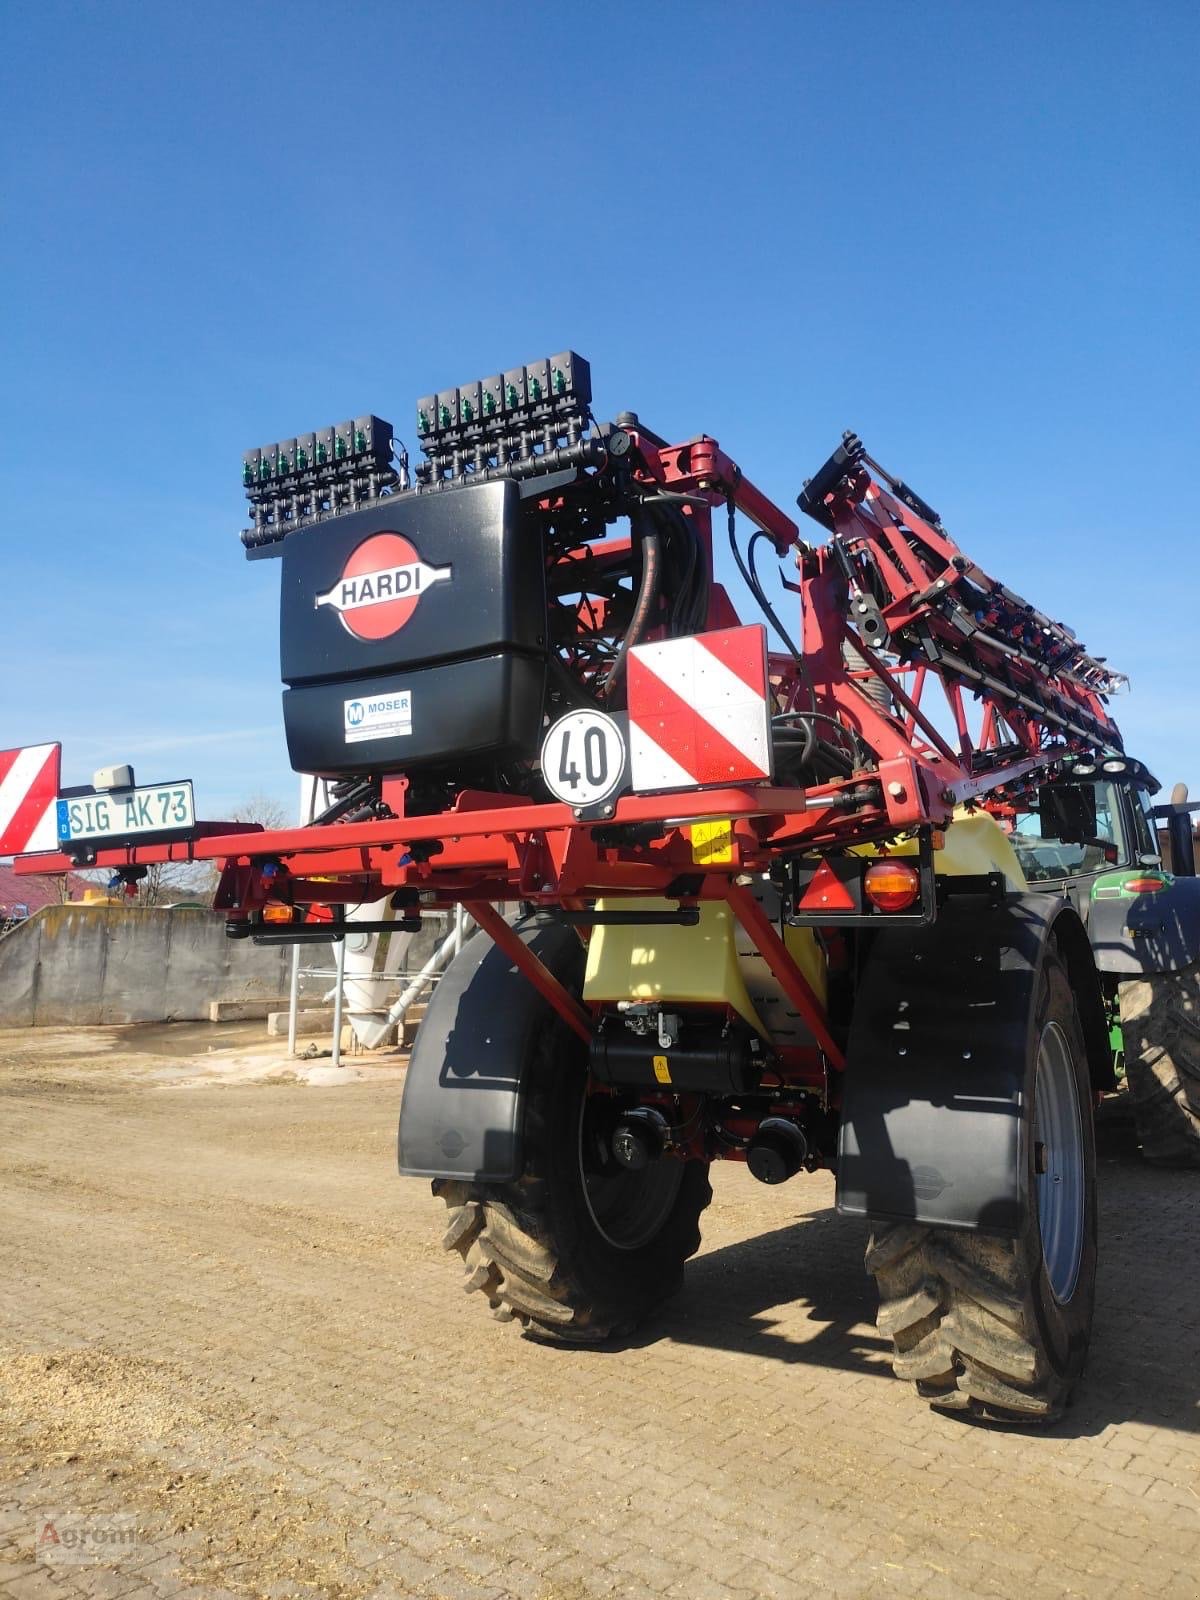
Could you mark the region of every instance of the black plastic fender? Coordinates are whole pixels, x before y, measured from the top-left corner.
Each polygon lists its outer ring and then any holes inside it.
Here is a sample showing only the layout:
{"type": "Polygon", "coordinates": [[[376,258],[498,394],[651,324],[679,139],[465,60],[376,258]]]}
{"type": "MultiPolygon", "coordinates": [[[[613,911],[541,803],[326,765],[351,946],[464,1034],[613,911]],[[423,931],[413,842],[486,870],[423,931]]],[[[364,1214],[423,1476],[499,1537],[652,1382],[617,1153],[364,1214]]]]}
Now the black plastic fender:
{"type": "Polygon", "coordinates": [[[1088,915],[1088,928],[1098,969],[1119,979],[1159,975],[1183,970],[1200,960],[1200,878],[1179,877],[1157,892],[1131,897],[1093,898],[1088,915]]]}
{"type": "Polygon", "coordinates": [[[1025,1218],[1025,1081],[1041,967],[1052,946],[1067,965],[1081,1020],[1094,1083],[1111,1071],[1099,982],[1078,914],[1063,897],[1031,893],[995,906],[974,898],[953,898],[927,927],[881,932],[876,938],[859,982],[847,1051],[839,1148],[836,1203],[842,1213],[966,1229],[1015,1238],[1025,1218]]]}
{"type": "MultiPolygon", "coordinates": [[[[438,982],[413,1048],[402,1097],[398,1147],[401,1174],[504,1183],[521,1172],[525,1072],[539,1032],[552,1012],[547,1002],[482,931],[468,941],[438,982]]],[[[536,916],[517,925],[516,931],[554,975],[576,991],[581,981],[584,953],[576,931],[560,923],[536,916]]]]}

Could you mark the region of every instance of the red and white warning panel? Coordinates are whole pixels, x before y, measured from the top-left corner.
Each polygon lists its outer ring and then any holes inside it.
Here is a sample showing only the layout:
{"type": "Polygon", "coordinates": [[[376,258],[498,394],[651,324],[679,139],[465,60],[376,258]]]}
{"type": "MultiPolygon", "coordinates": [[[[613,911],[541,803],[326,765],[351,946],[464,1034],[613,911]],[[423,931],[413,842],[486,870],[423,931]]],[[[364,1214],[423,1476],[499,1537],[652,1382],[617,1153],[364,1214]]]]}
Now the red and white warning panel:
{"type": "Polygon", "coordinates": [[[637,791],[655,791],[770,780],[773,771],[765,626],[749,625],[633,647],[628,660],[628,712],[632,787],[637,791]]]}
{"type": "Polygon", "coordinates": [[[61,744],[51,743],[0,752],[0,857],[29,853],[52,852],[58,848],[56,807],[59,789],[61,744]]]}

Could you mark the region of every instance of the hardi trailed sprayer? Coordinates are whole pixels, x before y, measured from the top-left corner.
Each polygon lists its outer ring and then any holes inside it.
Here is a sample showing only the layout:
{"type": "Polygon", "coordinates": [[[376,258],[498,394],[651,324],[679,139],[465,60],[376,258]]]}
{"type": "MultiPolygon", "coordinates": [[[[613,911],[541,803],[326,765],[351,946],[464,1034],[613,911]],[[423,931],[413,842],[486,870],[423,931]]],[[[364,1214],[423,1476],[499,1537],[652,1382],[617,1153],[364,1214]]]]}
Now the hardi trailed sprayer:
{"type": "MultiPolygon", "coordinates": [[[[368,416],[246,456],[250,557],[281,556],[283,713],[293,766],[336,781],[336,802],[309,827],[263,832],[161,817],[124,831],[132,773],[58,803],[63,854],[28,856],[25,871],[96,862],[132,879],[154,860],[220,859],[217,900],[232,936],[288,942],[342,935],[346,906],[380,902],[379,930],[416,926],[423,911],[462,904],[480,927],[439,984],[411,1056],[400,1122],[400,1170],[430,1178],[450,1213],[446,1242],[495,1313],[543,1336],[591,1341],[627,1331],[681,1282],[717,1159],[742,1161],[765,1184],[832,1167],[840,1210],[872,1220],[867,1258],[898,1371],[935,1405],[1009,1421],[1051,1419],[1069,1398],[1087,1351],[1097,1253],[1093,1101],[1115,1082],[1110,1030],[1121,979],[1172,983],[1196,958],[1200,912],[1192,883],[1161,873],[1147,796],[1154,781],[1126,755],[1105,701],[1121,680],[1075,638],[961,553],[930,506],[847,435],[798,497],[822,533],[811,545],[710,437],[671,446],[629,413],[595,423],[587,363],[571,352],[421,400],[416,423],[426,459],[411,480],[389,424],[368,416]],[[713,517],[768,624],[742,625],[713,571],[713,517]],[[801,617],[798,642],[764,593],[755,556],[760,544],[781,559],[801,617]]],[[[1198,1126],[1170,1049],[1149,1041],[1189,1152],[1198,1126]]]]}

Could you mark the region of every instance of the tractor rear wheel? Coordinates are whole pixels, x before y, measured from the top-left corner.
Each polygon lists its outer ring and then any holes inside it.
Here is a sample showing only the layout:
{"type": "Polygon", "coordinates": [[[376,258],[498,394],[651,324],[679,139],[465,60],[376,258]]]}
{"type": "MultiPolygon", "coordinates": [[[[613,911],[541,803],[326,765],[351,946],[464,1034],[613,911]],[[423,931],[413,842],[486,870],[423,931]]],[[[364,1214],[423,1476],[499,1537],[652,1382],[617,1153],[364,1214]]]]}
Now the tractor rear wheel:
{"type": "Polygon", "coordinates": [[[1128,1089],[1144,1158],[1155,1165],[1200,1167],[1200,968],[1194,966],[1185,971],[1122,983],[1119,993],[1128,1089]]]}
{"type": "Polygon", "coordinates": [[[609,1096],[589,1096],[585,1060],[576,1038],[555,1018],[542,1031],[529,1064],[524,1130],[524,1171],[519,1179],[500,1185],[436,1179],[432,1189],[445,1200],[450,1218],[443,1245],[464,1258],[466,1290],[482,1292],[498,1319],[517,1321],[529,1334],[564,1342],[592,1342],[630,1330],[680,1286],[684,1262],[700,1247],[699,1216],[712,1198],[707,1163],[664,1156],[637,1172],[619,1165],[611,1154],[609,1096]]]}
{"type": "Polygon", "coordinates": [[[911,1381],[931,1406],[1010,1424],[1048,1423],[1062,1412],[1082,1372],[1092,1323],[1096,1253],[1095,1151],[1087,1054],[1073,996],[1061,961],[1049,954],[1043,969],[1026,1065],[1023,1114],[1027,1186],[1031,1201],[1024,1230],[1015,1240],[907,1223],[876,1227],[867,1248],[867,1265],[879,1288],[878,1328],[893,1341],[895,1375],[911,1381]]]}

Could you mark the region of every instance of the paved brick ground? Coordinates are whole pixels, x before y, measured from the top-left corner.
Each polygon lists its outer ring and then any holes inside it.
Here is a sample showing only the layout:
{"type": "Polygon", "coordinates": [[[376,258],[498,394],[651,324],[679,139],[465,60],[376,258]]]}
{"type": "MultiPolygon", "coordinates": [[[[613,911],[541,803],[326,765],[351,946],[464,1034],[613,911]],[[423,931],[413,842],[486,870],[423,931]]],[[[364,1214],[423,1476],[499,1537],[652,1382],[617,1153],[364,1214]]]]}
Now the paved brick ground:
{"type": "Polygon", "coordinates": [[[16,1600],[63,1596],[299,1596],[562,1600],[665,1595],[689,1600],[812,1595],[1193,1596],[1200,1592],[1200,1291],[1197,1181],[1144,1169],[1129,1150],[1106,1154],[1099,1321],[1085,1391],[1067,1421],[1045,1435],[1005,1434],[933,1416],[889,1374],[861,1267],[863,1229],[834,1215],[826,1177],[762,1191],[741,1170],[720,1168],[702,1254],[690,1267],[686,1292],[630,1348],[566,1352],[526,1342],[462,1296],[426,1186],[394,1177],[395,1077],[327,1089],[279,1082],[201,1083],[116,1033],[0,1036],[0,1591],[16,1600]],[[131,1515],[137,1547],[106,1567],[55,1567],[34,1558],[34,1531],[68,1513],[131,1515]]]}

